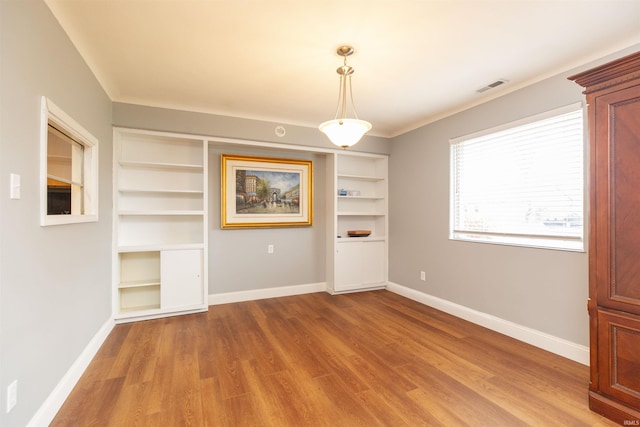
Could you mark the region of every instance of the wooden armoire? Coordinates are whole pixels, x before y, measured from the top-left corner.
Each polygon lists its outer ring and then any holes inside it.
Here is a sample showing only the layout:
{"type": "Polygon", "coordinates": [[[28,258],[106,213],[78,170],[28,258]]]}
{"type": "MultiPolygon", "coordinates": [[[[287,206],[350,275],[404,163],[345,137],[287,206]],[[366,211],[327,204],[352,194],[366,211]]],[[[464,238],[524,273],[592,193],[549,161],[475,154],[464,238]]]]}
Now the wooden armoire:
{"type": "Polygon", "coordinates": [[[590,318],[590,370],[589,403],[591,409],[623,425],[640,425],[640,52],[633,54],[570,77],[574,81],[584,87],[588,106],[590,183],[589,276],[589,293],[588,310],[590,318]]]}

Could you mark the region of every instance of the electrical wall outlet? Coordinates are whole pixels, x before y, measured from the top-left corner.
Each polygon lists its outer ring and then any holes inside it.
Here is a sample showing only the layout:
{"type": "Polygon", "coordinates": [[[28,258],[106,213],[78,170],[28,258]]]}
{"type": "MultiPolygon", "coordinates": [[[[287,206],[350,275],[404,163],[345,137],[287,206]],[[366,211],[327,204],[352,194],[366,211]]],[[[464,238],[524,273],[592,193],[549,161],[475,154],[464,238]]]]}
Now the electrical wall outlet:
{"type": "Polygon", "coordinates": [[[273,244],[269,244],[267,250],[267,251],[269,254],[273,254],[274,252],[274,246],[273,244]]]}
{"type": "Polygon", "coordinates": [[[425,271],[421,271],[420,274],[420,280],[422,281],[426,281],[426,275],[425,271]]]}
{"type": "Polygon", "coordinates": [[[7,413],[8,413],[16,406],[17,402],[17,380],[14,380],[7,388],[7,413]]]}

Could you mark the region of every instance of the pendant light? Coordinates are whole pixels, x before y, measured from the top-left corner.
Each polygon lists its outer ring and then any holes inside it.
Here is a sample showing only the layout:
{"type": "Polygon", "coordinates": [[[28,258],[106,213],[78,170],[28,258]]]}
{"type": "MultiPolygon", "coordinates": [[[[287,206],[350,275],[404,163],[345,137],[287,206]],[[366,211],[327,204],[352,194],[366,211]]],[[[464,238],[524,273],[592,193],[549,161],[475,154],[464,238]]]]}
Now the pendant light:
{"type": "Polygon", "coordinates": [[[337,72],[340,76],[340,80],[338,104],[334,120],[325,121],[319,125],[319,129],[336,145],[344,149],[354,145],[361,139],[364,134],[370,130],[372,126],[369,122],[358,119],[353,98],[351,81],[351,77],[354,71],[352,67],[347,65],[347,57],[353,54],[354,50],[351,46],[342,46],[337,49],[337,55],[344,57],[344,65],[337,68],[337,72]],[[355,118],[347,118],[347,87],[353,113],[355,118]]]}

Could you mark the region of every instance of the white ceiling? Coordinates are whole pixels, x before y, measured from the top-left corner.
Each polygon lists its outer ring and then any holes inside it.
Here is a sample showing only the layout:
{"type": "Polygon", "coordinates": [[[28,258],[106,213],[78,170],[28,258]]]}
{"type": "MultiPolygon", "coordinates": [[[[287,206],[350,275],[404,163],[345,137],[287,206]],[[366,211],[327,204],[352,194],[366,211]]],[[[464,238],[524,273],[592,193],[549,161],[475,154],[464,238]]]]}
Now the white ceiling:
{"type": "Polygon", "coordinates": [[[391,137],[557,73],[568,70],[640,42],[640,0],[440,0],[45,0],[113,101],[201,112],[309,126],[334,118],[339,78],[334,70],[343,63],[336,53],[337,47],[347,43],[356,49],[347,62],[354,67],[353,88],[358,115],[373,124],[372,135],[391,137]],[[480,95],[476,90],[499,79],[508,79],[508,83],[480,95]]]}

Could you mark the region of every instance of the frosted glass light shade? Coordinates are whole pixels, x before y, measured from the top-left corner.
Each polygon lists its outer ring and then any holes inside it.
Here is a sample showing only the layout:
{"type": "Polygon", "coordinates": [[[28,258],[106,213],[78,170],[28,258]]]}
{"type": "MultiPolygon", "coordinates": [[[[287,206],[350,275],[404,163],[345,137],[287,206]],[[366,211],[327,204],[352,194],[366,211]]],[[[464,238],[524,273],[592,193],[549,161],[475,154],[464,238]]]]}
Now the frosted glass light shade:
{"type": "Polygon", "coordinates": [[[347,148],[354,145],[361,139],[363,135],[371,129],[372,125],[367,121],[356,119],[336,119],[324,122],[319,125],[319,129],[336,145],[342,148],[347,148]]]}

